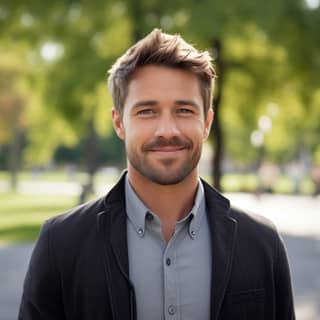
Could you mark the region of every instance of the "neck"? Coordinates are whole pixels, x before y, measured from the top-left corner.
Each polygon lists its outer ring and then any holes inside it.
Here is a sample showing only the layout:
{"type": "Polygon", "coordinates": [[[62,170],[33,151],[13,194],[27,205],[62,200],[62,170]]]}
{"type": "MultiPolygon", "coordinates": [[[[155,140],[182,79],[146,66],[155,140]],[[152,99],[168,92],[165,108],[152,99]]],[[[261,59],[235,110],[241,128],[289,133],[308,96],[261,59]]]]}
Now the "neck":
{"type": "Polygon", "coordinates": [[[192,208],[198,184],[198,168],[194,169],[184,180],[179,183],[172,185],[161,185],[153,182],[144,177],[140,173],[130,166],[128,168],[128,179],[133,189],[145,205],[160,218],[164,240],[169,240],[173,234],[176,222],[182,219],[192,208]]]}

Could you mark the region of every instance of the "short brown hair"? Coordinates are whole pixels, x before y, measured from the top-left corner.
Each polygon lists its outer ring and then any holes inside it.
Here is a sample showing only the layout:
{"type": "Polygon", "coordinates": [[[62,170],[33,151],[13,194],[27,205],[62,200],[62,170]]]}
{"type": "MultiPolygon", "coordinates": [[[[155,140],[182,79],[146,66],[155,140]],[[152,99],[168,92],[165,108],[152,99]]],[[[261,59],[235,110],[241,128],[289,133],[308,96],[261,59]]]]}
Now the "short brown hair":
{"type": "Polygon", "coordinates": [[[201,52],[186,42],[178,35],[171,35],[164,33],[159,29],[154,30],[127,50],[125,54],[118,59],[109,71],[108,86],[112,96],[114,105],[116,109],[122,112],[125,99],[127,95],[128,86],[130,81],[130,77],[134,71],[143,66],[153,64],[166,66],[174,68],[178,68],[190,71],[196,75],[200,82],[200,88],[204,106],[204,112],[206,116],[211,105],[213,80],[215,77],[215,71],[211,63],[211,59],[210,54],[206,51],[201,52]]]}

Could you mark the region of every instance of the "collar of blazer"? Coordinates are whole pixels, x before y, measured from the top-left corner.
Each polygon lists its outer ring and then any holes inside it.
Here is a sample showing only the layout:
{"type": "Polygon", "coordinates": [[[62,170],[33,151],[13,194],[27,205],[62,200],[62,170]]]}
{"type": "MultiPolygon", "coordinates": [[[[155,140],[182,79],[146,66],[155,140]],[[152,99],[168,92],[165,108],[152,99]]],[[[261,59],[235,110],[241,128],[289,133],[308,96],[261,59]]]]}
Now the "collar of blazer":
{"type": "MultiPolygon", "coordinates": [[[[136,319],[134,288],[129,278],[128,256],[125,207],[124,184],[126,171],[124,171],[118,182],[107,195],[104,200],[105,210],[98,214],[98,226],[103,242],[102,246],[105,265],[106,276],[108,284],[109,293],[112,300],[114,318],[125,319],[136,319]],[[119,277],[115,276],[118,272],[123,281],[119,281],[119,277]],[[125,309],[130,310],[130,316],[126,314],[125,309]],[[114,259],[109,259],[112,255],[114,259]],[[127,301],[123,301],[125,296],[127,301]]],[[[211,319],[217,319],[230,277],[231,270],[237,231],[237,221],[229,216],[230,206],[230,202],[217,191],[202,180],[204,188],[206,201],[206,206],[211,236],[212,263],[211,306],[211,319]]]]}

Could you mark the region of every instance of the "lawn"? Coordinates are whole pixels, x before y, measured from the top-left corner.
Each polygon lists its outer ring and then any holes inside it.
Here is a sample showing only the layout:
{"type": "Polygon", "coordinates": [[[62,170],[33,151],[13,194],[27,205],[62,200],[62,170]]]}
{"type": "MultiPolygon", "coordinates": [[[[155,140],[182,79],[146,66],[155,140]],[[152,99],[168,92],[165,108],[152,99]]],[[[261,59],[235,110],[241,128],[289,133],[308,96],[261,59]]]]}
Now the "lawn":
{"type": "Polygon", "coordinates": [[[61,213],[77,204],[78,197],[63,196],[25,195],[10,193],[0,194],[0,244],[16,243],[23,242],[34,241],[38,235],[40,227],[44,221],[50,217],[61,213]]]}
{"type": "MultiPolygon", "coordinates": [[[[83,183],[87,181],[88,177],[87,173],[83,172],[79,172],[69,173],[64,170],[56,171],[42,171],[37,173],[33,173],[29,171],[23,171],[18,174],[18,181],[28,181],[33,180],[31,181],[54,182],[63,182],[72,181],[76,182],[83,183]]],[[[94,180],[95,183],[111,183],[115,182],[118,178],[119,174],[116,172],[105,172],[101,171],[96,174],[94,180]]],[[[8,171],[0,171],[0,181],[9,181],[10,176],[8,171]]]]}
{"type": "MultiPolygon", "coordinates": [[[[79,195],[74,196],[52,195],[33,195],[17,193],[0,192],[0,244],[17,243],[33,241],[37,238],[41,226],[46,219],[63,212],[77,205],[79,200],[79,195]]],[[[76,173],[70,177],[65,171],[45,172],[39,174],[33,175],[29,172],[24,171],[19,174],[19,182],[33,181],[46,182],[68,182],[73,181],[81,184],[86,181],[87,177],[86,173],[76,173]]],[[[95,184],[114,183],[118,178],[115,174],[100,172],[95,178],[95,184]]],[[[9,176],[8,172],[0,171],[0,183],[8,184],[9,176]]]]}
{"type": "MultiPolygon", "coordinates": [[[[0,193],[0,244],[34,241],[38,235],[40,227],[46,219],[63,212],[77,205],[80,196],[44,195],[30,195],[15,193],[0,193]]],[[[227,174],[222,179],[222,186],[225,192],[255,192],[259,184],[257,176],[253,174],[227,174]]],[[[279,176],[272,189],[273,193],[290,193],[294,192],[294,184],[292,180],[284,176],[279,176]]],[[[59,173],[48,173],[42,174],[35,178],[36,181],[70,181],[65,173],[57,172],[59,173]]],[[[106,183],[113,184],[118,178],[114,175],[106,174],[101,172],[95,179],[95,184],[102,184],[106,183]]],[[[303,194],[313,194],[314,186],[309,177],[305,178],[300,185],[300,192],[303,194]]],[[[31,175],[26,172],[22,172],[19,181],[30,181],[31,175]]],[[[0,182],[8,181],[8,174],[4,172],[0,172],[0,182]]],[[[85,174],[79,173],[73,177],[75,181],[80,182],[83,178],[85,174]]],[[[204,177],[210,183],[211,177],[204,177]]]]}

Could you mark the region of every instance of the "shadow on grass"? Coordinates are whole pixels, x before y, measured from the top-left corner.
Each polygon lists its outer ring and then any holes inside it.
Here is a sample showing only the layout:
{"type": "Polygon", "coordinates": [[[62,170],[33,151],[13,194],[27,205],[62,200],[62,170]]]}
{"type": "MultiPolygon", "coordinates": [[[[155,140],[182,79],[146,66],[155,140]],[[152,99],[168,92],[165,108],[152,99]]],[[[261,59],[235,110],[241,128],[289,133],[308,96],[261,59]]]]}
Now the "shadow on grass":
{"type": "Polygon", "coordinates": [[[40,230],[41,224],[29,224],[27,225],[18,225],[13,227],[1,228],[0,229],[0,243],[18,243],[34,241],[37,239],[40,230]]]}

